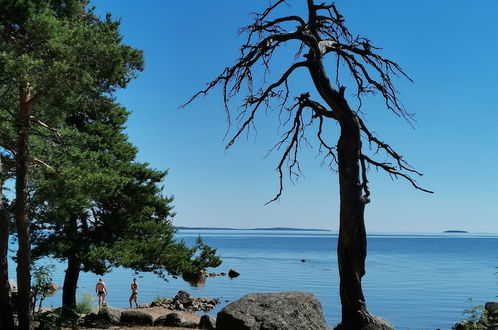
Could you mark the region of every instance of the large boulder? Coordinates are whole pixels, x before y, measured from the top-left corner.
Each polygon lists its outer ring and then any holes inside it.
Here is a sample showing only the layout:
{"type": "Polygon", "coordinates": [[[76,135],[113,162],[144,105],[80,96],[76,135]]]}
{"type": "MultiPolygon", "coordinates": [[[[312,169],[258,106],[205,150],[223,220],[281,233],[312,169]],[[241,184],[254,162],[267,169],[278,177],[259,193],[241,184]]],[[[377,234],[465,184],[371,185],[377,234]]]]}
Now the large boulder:
{"type": "Polygon", "coordinates": [[[98,311],[98,315],[103,319],[107,321],[112,324],[116,325],[119,324],[121,318],[122,310],[117,309],[109,307],[103,307],[98,311]]]}
{"type": "Polygon", "coordinates": [[[142,311],[136,310],[126,310],[121,313],[120,321],[121,323],[137,325],[153,325],[154,321],[153,316],[149,314],[142,311]]]}
{"type": "Polygon", "coordinates": [[[179,327],[182,323],[182,319],[180,315],[176,313],[168,313],[170,314],[163,315],[159,317],[154,321],[154,325],[156,326],[160,326],[179,327]]]}
{"type": "Polygon", "coordinates": [[[216,326],[216,330],[258,330],[262,329],[281,330],[326,330],[327,328],[320,302],[311,294],[300,292],[284,292],[282,293],[263,293],[249,294],[223,308],[217,315],[216,326]]]}

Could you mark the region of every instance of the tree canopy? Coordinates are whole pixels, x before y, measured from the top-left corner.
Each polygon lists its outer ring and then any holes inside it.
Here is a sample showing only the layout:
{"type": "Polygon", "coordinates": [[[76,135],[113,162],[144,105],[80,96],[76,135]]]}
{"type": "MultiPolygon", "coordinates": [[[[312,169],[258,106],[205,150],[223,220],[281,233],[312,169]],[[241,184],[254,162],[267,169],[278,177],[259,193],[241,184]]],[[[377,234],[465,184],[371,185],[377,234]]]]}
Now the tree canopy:
{"type": "Polygon", "coordinates": [[[19,1],[11,0],[1,0],[0,5],[0,64],[3,98],[11,100],[3,101],[14,107],[2,109],[9,114],[15,126],[15,141],[2,141],[2,145],[9,146],[15,157],[15,183],[16,187],[15,214],[19,247],[17,253],[17,278],[19,290],[18,307],[19,329],[30,329],[30,288],[31,284],[30,267],[31,254],[30,221],[27,211],[29,165],[34,161],[45,164],[42,160],[35,158],[30,152],[30,139],[32,123],[47,128],[57,127],[56,122],[64,118],[67,111],[75,108],[79,101],[90,93],[111,93],[117,88],[122,88],[143,68],[142,52],[122,44],[122,39],[118,30],[119,22],[112,19],[109,15],[103,20],[93,13],[93,9],[86,7],[87,2],[80,0],[54,1],[32,0],[19,1]]]}
{"type": "MultiPolygon", "coordinates": [[[[173,215],[171,197],[163,197],[161,184],[168,172],[151,169],[147,163],[141,163],[136,160],[137,149],[131,144],[123,131],[129,113],[111,99],[103,97],[97,106],[91,102],[88,108],[80,107],[80,111],[69,116],[60,132],[61,145],[56,144],[41,151],[54,167],[41,169],[36,172],[32,181],[33,199],[32,217],[35,225],[34,255],[39,256],[51,256],[81,265],[81,270],[102,274],[117,266],[123,266],[139,271],[152,271],[161,276],[171,275],[182,276],[188,280],[199,279],[204,268],[217,266],[221,263],[214,250],[200,242],[193,247],[188,247],[182,242],[176,242],[173,237],[175,230],[171,222],[173,215]]],[[[68,304],[72,305],[75,301],[74,291],[68,304]]]]}

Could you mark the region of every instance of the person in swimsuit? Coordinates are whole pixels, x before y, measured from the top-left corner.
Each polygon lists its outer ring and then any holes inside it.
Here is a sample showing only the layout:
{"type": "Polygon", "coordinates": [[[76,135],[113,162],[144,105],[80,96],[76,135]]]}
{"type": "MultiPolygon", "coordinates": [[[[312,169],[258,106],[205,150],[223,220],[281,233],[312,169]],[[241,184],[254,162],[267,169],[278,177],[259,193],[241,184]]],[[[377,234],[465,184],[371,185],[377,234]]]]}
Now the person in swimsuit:
{"type": "Polygon", "coordinates": [[[133,284],[132,282],[130,287],[131,289],[131,295],[129,299],[130,308],[132,308],[132,302],[133,300],[137,308],[139,308],[137,301],[138,290],[138,286],[136,278],[133,278],[133,284]]]}
{"type": "Polygon", "coordinates": [[[95,290],[98,297],[99,304],[99,308],[104,306],[105,304],[105,298],[107,294],[107,289],[105,283],[104,283],[102,278],[99,278],[99,280],[96,286],[95,290]]]}

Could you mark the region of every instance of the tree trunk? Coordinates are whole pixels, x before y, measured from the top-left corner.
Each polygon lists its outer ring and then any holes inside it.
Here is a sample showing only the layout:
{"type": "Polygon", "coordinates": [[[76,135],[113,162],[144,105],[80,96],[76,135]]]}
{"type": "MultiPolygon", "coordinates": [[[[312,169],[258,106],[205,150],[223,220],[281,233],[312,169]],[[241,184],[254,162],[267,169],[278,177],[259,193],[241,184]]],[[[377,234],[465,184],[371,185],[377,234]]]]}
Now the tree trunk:
{"type": "Polygon", "coordinates": [[[77,258],[76,254],[71,254],[68,258],[68,266],[66,270],[63,287],[62,302],[62,306],[73,309],[76,307],[76,295],[77,285],[81,268],[81,264],[79,259],[77,258]]]}
{"type": "Polygon", "coordinates": [[[16,159],[16,198],[15,213],[18,235],[17,270],[18,294],[18,308],[19,330],[30,330],[30,320],[31,291],[30,256],[31,251],[30,240],[30,226],[27,209],[27,183],[29,159],[29,123],[30,113],[32,106],[31,102],[30,87],[28,83],[23,83],[20,88],[20,109],[18,121],[18,130],[16,159]]]}
{"type": "Polygon", "coordinates": [[[340,120],[341,133],[338,143],[339,179],[340,187],[340,226],[338,244],[337,248],[340,279],[340,293],[342,308],[342,318],[341,329],[360,329],[374,320],[367,310],[361,284],[361,280],[365,273],[365,260],[367,252],[367,244],[364,220],[364,213],[365,203],[361,192],[359,158],[361,151],[361,139],[359,123],[354,113],[350,109],[340,120]]]}
{"type": "MultiPolygon", "coordinates": [[[[0,329],[14,329],[14,324],[13,317],[9,299],[8,266],[8,246],[9,232],[8,219],[3,201],[3,178],[0,178],[0,329]]],[[[0,154],[0,176],[3,172],[1,158],[0,154]]]]}
{"type": "MultiPolygon", "coordinates": [[[[362,190],[360,180],[361,133],[359,122],[355,114],[350,108],[343,95],[344,89],[337,91],[333,89],[324,68],[321,58],[317,58],[308,67],[315,86],[320,95],[334,111],[341,128],[341,133],[337,147],[340,193],[340,224],[337,250],[340,281],[340,293],[342,309],[342,322],[336,329],[345,329],[358,330],[365,326],[376,322],[367,309],[360,281],[365,273],[365,262],[367,251],[366,232],[364,222],[364,214],[365,202],[362,196],[362,190]]],[[[314,54],[310,52],[309,58],[313,58],[314,54]]]]}

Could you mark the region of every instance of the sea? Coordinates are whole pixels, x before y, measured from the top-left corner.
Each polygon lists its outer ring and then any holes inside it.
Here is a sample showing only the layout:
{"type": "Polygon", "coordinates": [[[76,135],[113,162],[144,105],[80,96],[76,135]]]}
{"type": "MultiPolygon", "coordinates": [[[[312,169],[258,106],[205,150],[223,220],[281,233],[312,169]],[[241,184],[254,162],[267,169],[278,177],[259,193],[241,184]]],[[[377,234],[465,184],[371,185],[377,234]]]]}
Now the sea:
{"type": "MultiPolygon", "coordinates": [[[[439,234],[369,234],[368,239],[368,254],[366,262],[366,274],[363,279],[363,288],[369,311],[388,320],[398,329],[450,329],[453,324],[464,318],[463,311],[471,306],[498,300],[498,234],[443,233],[439,234]]],[[[149,303],[158,297],[172,297],[180,290],[186,290],[193,296],[199,297],[220,298],[221,303],[209,314],[213,316],[224,306],[248,293],[265,292],[302,291],[315,295],[321,303],[327,324],[332,327],[340,321],[339,281],[336,251],[338,234],[330,231],[252,230],[180,230],[176,235],[177,239],[192,245],[199,234],[208,245],[216,248],[223,261],[222,266],[207,271],[219,273],[235,269],[241,276],[231,279],[227,276],[208,277],[203,287],[193,287],[180,279],[170,278],[166,281],[151,273],[136,273],[128,269],[118,268],[102,277],[108,288],[107,302],[114,307],[128,307],[131,280],[136,276],[139,286],[139,303],[149,303]]],[[[94,294],[95,286],[99,276],[91,273],[81,273],[79,282],[78,297],[86,293],[94,294]]],[[[54,264],[53,281],[62,287],[65,264],[58,261],[46,258],[41,263],[54,264]]],[[[56,307],[61,305],[61,290],[55,296],[45,299],[43,306],[56,307]]],[[[10,260],[9,271],[11,278],[15,278],[15,264],[10,260]]]]}

